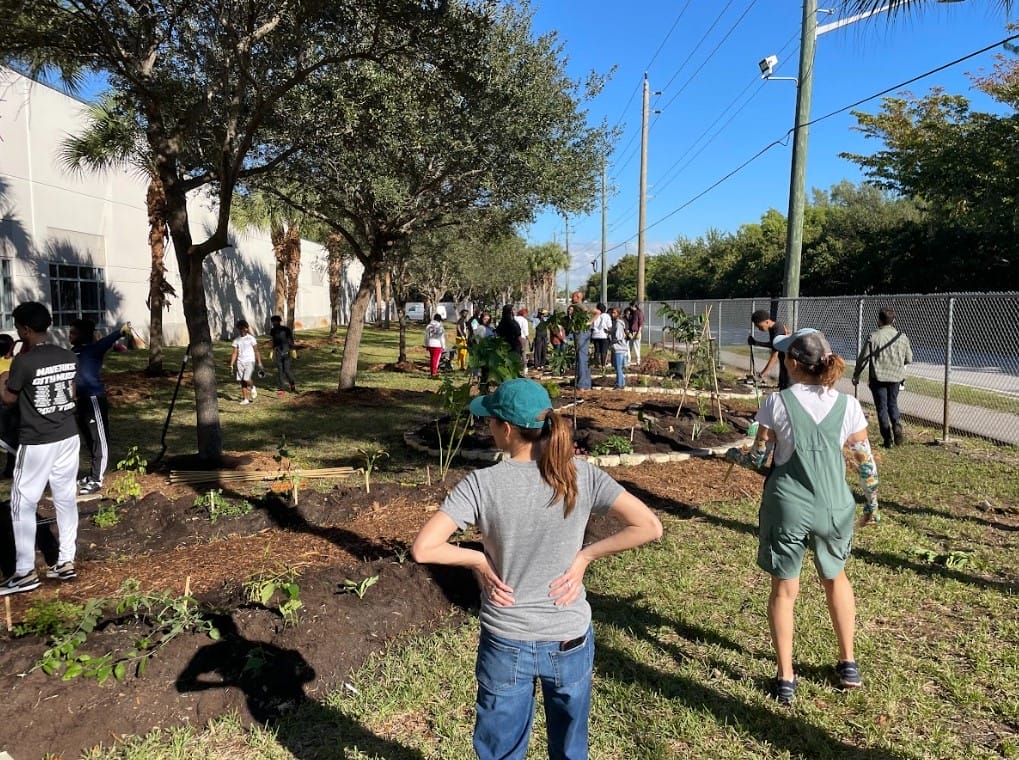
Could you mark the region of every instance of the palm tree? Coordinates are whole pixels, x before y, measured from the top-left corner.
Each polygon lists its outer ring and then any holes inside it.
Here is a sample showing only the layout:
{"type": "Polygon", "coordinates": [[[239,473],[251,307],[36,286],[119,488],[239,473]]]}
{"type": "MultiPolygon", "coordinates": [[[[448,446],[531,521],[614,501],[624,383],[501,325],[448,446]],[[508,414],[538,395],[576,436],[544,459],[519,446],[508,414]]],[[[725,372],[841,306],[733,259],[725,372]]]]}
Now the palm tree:
{"type": "Polygon", "coordinates": [[[555,311],[555,284],[556,272],[567,268],[569,264],[569,259],[564,249],[556,243],[548,243],[542,245],[529,247],[527,252],[531,283],[531,288],[536,302],[533,306],[547,306],[551,311],[555,311]]]}
{"type": "Polygon", "coordinates": [[[177,294],[166,279],[165,250],[168,237],[166,194],[140,126],[129,105],[115,93],[106,93],[97,104],[89,106],[86,113],[87,125],[80,134],[66,138],[61,144],[59,156],[64,167],[77,175],[91,170],[102,174],[115,166],[129,166],[147,180],[146,205],[149,227],[148,239],[151,258],[148,304],[149,310],[149,354],[146,374],[163,375],[163,311],[170,297],[177,294]]]}
{"type": "MultiPolygon", "coordinates": [[[[843,0],[841,11],[846,15],[853,15],[859,13],[869,13],[874,12],[883,7],[889,5],[889,0],[843,0]]],[[[893,14],[900,12],[916,11],[923,7],[932,5],[936,3],[948,3],[961,2],[965,0],[902,0],[889,8],[889,13],[893,14]]],[[[1011,9],[1015,0],[994,0],[995,3],[1007,12],[1011,9]]]]}
{"type": "Polygon", "coordinates": [[[301,253],[301,214],[272,196],[256,191],[237,194],[232,206],[231,223],[240,230],[251,228],[268,230],[276,263],[275,276],[273,313],[282,316],[286,324],[293,329],[297,290],[297,279],[300,271],[301,253]]]}

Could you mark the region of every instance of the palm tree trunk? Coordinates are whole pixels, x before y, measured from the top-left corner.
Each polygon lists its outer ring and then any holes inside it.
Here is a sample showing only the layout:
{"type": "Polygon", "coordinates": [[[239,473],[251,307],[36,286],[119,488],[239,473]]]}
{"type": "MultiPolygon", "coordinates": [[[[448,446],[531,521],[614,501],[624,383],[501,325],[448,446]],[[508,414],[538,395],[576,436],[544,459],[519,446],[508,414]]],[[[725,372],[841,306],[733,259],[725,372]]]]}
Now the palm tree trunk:
{"type": "Polygon", "coordinates": [[[275,261],[274,301],[273,314],[283,316],[286,308],[286,238],[284,226],[273,222],[270,226],[270,235],[275,261]]]}
{"type": "Polygon", "coordinates": [[[149,353],[146,374],[152,376],[163,376],[163,314],[167,293],[173,291],[165,279],[165,248],[167,237],[166,197],[161,180],[153,174],[148,185],[146,202],[149,226],[149,241],[151,260],[149,298],[149,353]]]}
{"type": "Polygon", "coordinates": [[[287,232],[286,239],[286,282],[287,324],[292,330],[294,327],[299,276],[301,264],[301,244],[300,231],[298,225],[291,225],[287,232]]]}
{"type": "Polygon", "coordinates": [[[391,271],[387,270],[384,274],[384,292],[383,296],[385,304],[384,313],[384,327],[388,330],[390,326],[391,314],[392,290],[392,276],[391,271]]]}

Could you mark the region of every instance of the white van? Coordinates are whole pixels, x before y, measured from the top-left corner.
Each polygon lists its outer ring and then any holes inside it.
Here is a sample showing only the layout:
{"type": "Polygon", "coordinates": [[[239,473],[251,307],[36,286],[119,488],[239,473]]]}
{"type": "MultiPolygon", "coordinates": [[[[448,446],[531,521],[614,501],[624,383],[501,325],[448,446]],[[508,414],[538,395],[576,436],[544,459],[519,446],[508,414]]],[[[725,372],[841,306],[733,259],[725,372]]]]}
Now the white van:
{"type": "Polygon", "coordinates": [[[444,320],[449,319],[449,315],[453,313],[452,304],[442,303],[436,304],[432,304],[431,311],[427,313],[425,311],[425,304],[422,302],[407,302],[405,306],[405,311],[408,321],[429,322],[434,314],[439,313],[444,320]]]}

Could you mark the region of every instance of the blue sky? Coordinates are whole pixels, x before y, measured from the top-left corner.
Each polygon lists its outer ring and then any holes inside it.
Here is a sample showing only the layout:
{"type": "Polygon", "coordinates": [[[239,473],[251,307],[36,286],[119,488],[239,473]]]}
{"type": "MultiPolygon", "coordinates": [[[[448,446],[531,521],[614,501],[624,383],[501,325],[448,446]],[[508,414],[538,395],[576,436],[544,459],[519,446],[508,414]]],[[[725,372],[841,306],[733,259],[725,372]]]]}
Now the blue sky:
{"type": "MultiPolygon", "coordinates": [[[[756,220],[770,207],[787,213],[791,140],[775,146],[708,194],[677,210],[770,143],[785,137],[793,124],[796,85],[789,81],[761,81],[757,62],[768,55],[779,55],[776,76],[797,76],[802,4],[793,0],[534,0],[534,33],[556,32],[568,59],[568,72],[576,78],[617,68],[601,94],[588,105],[590,121],[618,125],[622,131],[609,162],[608,243],[610,264],[626,253],[636,254],[642,80],[646,71],[652,92],[651,108],[662,112],[651,117],[648,153],[648,192],[646,244],[649,254],[666,247],[680,236],[698,236],[712,227],[727,231],[756,220]]],[[[922,11],[875,16],[817,38],[811,118],[822,116],[1008,37],[1004,12],[987,0],[969,0],[950,4],[926,3],[922,11]]],[[[881,147],[850,129],[857,122],[848,111],[811,126],[807,170],[808,187],[827,188],[844,178],[857,181],[863,177],[855,165],[837,156],[842,151],[869,153],[881,147]]],[[[994,103],[973,88],[965,73],[990,69],[996,49],[900,89],[923,95],[934,86],[969,96],[976,110],[997,110],[994,103]]],[[[601,250],[601,209],[587,217],[570,217],[571,283],[587,279],[601,250]]],[[[564,240],[564,218],[545,213],[525,231],[530,243],[564,240]]],[[[858,106],[858,110],[877,112],[879,99],[858,106]]],[[[836,19],[820,15],[819,24],[836,19]]]]}

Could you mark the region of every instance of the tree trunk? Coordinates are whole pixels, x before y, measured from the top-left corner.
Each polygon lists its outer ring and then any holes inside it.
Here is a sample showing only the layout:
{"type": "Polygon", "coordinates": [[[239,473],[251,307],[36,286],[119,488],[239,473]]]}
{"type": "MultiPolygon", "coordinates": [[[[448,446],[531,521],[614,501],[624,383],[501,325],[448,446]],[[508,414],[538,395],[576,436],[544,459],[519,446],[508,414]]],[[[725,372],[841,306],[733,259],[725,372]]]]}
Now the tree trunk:
{"type": "Polygon", "coordinates": [[[296,303],[298,291],[298,281],[301,265],[301,241],[299,228],[296,224],[289,227],[286,236],[286,275],[287,325],[293,330],[295,321],[296,303]]]}
{"type": "Polygon", "coordinates": [[[286,300],[287,289],[286,284],[287,272],[286,265],[287,261],[286,236],[284,226],[272,222],[270,226],[270,237],[276,264],[275,271],[273,315],[285,316],[286,300]]]}
{"type": "Polygon", "coordinates": [[[338,385],[338,390],[346,390],[354,388],[356,384],[357,363],[360,344],[364,329],[365,318],[373,294],[376,276],[373,265],[366,264],[358,289],[356,296],[351,306],[350,318],[346,335],[338,385]]]}
{"type": "Polygon", "coordinates": [[[399,331],[398,342],[398,363],[404,363],[408,361],[406,336],[407,330],[407,319],[404,307],[399,309],[397,314],[399,331]]]}
{"type": "Polygon", "coordinates": [[[328,254],[328,269],[330,316],[330,325],[329,338],[335,338],[339,325],[339,318],[340,296],[342,288],[343,260],[338,250],[335,249],[335,244],[330,245],[334,236],[330,236],[326,243],[326,247],[328,254]]]}
{"type": "Polygon", "coordinates": [[[384,299],[385,303],[384,316],[384,326],[387,331],[390,327],[391,317],[392,289],[392,275],[391,271],[387,269],[384,275],[384,299]]]}
{"type": "Polygon", "coordinates": [[[151,260],[149,298],[149,353],[146,374],[152,376],[161,376],[163,372],[163,314],[167,294],[172,291],[165,279],[165,247],[167,239],[167,226],[166,197],[161,180],[156,176],[152,176],[148,185],[146,202],[149,226],[149,240],[151,260]]]}
{"type": "Polygon", "coordinates": [[[216,370],[203,276],[202,258],[191,254],[192,240],[188,224],[186,199],[182,194],[178,199],[169,194],[167,201],[169,227],[182,282],[182,304],[188,330],[196,405],[198,454],[202,460],[214,466],[220,463],[222,456],[222,437],[216,388],[216,370]]]}
{"type": "Polygon", "coordinates": [[[381,322],[383,313],[382,294],[382,279],[378,273],[374,277],[374,293],[375,309],[374,322],[377,323],[381,322]]]}

